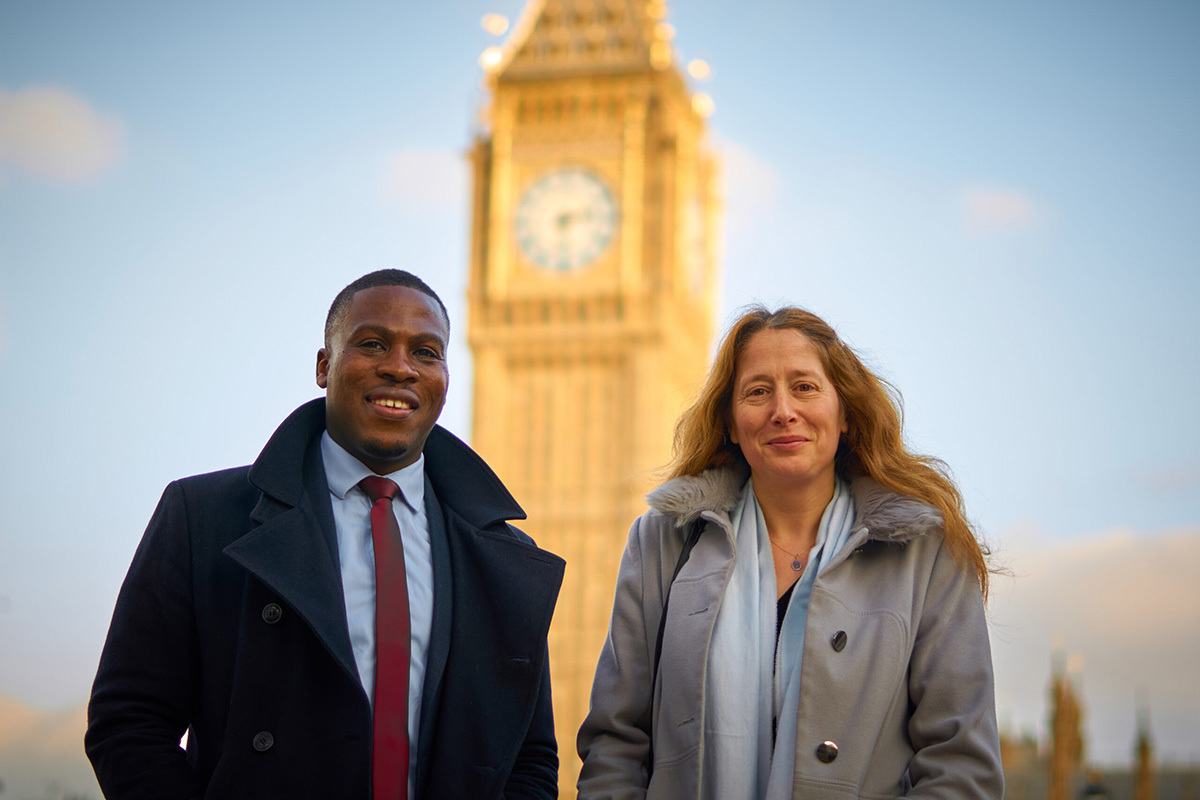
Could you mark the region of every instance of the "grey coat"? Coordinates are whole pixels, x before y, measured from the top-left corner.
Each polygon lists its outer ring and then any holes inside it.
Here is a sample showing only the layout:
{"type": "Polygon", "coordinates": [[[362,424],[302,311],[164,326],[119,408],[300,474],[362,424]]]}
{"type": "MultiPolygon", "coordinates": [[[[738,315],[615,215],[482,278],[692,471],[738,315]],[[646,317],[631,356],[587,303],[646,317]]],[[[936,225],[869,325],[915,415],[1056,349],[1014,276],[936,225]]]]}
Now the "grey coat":
{"type": "MultiPolygon", "coordinates": [[[[1002,798],[1003,788],[989,641],[980,589],[971,571],[955,561],[944,545],[939,512],[925,504],[885,489],[866,477],[851,483],[857,513],[850,542],[816,578],[807,619],[798,719],[793,797],[814,800],[897,798],[958,800],[1002,798]]],[[[669,481],[648,497],[652,509],[634,522],[620,568],[610,630],[597,668],[588,715],[577,737],[583,766],[579,782],[580,799],[698,798],[705,740],[704,674],[713,625],[736,556],[730,519],[747,474],[727,468],[669,481]],[[690,522],[704,519],[704,532],[672,588],[655,697],[651,699],[651,668],[664,598],[690,522]],[[653,731],[653,771],[647,768],[653,731]]]]}

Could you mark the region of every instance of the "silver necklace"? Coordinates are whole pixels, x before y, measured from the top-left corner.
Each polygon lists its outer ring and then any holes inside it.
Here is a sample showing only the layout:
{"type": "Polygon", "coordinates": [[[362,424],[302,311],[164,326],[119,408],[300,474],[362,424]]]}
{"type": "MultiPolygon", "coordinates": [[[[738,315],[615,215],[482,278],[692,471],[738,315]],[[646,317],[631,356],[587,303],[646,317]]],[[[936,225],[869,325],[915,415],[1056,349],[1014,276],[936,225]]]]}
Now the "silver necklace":
{"type": "Polygon", "coordinates": [[[768,537],[771,545],[786,555],[790,555],[793,559],[790,566],[794,572],[801,572],[804,567],[804,563],[801,561],[800,554],[794,554],[778,545],[768,537]]]}

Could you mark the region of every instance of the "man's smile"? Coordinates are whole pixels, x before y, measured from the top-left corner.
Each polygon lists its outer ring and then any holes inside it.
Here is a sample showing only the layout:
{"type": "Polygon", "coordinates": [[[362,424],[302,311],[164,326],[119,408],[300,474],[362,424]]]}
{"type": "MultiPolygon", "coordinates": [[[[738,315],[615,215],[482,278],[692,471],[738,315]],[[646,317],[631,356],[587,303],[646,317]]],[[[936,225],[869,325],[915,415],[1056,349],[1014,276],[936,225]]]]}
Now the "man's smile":
{"type": "Polygon", "coordinates": [[[369,394],[366,399],[374,412],[385,419],[398,420],[408,419],[420,406],[420,401],[410,392],[406,391],[398,392],[393,388],[384,392],[379,391],[369,394]]]}
{"type": "Polygon", "coordinates": [[[371,399],[372,404],[388,408],[399,409],[412,409],[413,405],[405,401],[385,398],[371,399]]]}

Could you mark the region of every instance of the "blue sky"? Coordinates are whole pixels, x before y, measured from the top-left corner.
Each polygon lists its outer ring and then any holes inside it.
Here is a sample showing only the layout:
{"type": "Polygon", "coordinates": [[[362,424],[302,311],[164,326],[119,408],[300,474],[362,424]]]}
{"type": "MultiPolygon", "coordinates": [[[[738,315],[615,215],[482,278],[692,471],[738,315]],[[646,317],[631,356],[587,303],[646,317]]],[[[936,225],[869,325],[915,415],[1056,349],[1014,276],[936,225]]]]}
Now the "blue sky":
{"type": "MultiPolygon", "coordinates": [[[[1132,751],[1135,693],[1144,695],[1162,752],[1200,760],[1200,696],[1189,679],[1200,659],[1200,427],[1197,423],[1200,264],[1200,7],[1187,2],[762,2],[673,2],[677,58],[708,60],[714,73],[695,87],[713,96],[712,141],[723,161],[724,238],[720,327],[747,301],[800,303],[822,315],[904,393],[911,444],[950,463],[973,516],[1016,577],[998,580],[992,611],[1001,719],[1015,729],[1042,730],[1052,646],[1080,657],[1093,757],[1119,763],[1132,751]]],[[[177,4],[6,1],[0,8],[0,603],[1,642],[0,692],[41,707],[65,706],[85,698],[120,579],[164,484],[175,477],[250,462],[284,414],[318,392],[312,377],[323,315],[334,292],[365,271],[395,265],[420,273],[444,296],[455,322],[446,426],[469,439],[470,354],[465,346],[468,177],[463,156],[478,125],[482,49],[501,42],[478,24],[486,11],[518,18],[522,2],[177,4]]]]}

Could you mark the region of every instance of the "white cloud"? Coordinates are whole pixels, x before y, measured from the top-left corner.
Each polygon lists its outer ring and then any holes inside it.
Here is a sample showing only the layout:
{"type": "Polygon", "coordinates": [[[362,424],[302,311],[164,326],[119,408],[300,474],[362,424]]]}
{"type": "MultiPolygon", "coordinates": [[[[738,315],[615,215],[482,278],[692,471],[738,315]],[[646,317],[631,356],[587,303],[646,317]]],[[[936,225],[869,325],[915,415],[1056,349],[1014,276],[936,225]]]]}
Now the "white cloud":
{"type": "Polygon", "coordinates": [[[27,706],[13,698],[0,695],[0,775],[4,780],[3,791],[5,797],[79,796],[90,797],[99,796],[99,790],[90,766],[83,753],[82,741],[86,725],[86,705],[82,704],[58,710],[46,711],[27,706]]]}
{"type": "Polygon", "coordinates": [[[1195,691],[1195,676],[1200,660],[1200,527],[1152,534],[1127,530],[1110,531],[1087,540],[1048,544],[1020,532],[1021,544],[1000,550],[1000,556],[1015,577],[995,579],[990,616],[1000,718],[1017,730],[1045,730],[1048,709],[1047,692],[1053,658],[1068,655],[1081,657],[1086,736],[1092,759],[1104,762],[1129,760],[1133,741],[1138,697],[1145,697],[1149,705],[1152,733],[1162,754],[1183,758],[1200,757],[1200,732],[1191,721],[1200,718],[1200,694],[1195,691]]]}
{"type": "Polygon", "coordinates": [[[960,199],[960,208],[964,230],[970,234],[976,234],[1025,229],[1035,225],[1039,217],[1036,204],[1030,196],[1020,191],[1004,189],[973,187],[962,191],[960,199]]]}
{"type": "Polygon", "coordinates": [[[386,202],[406,210],[444,210],[463,206],[467,201],[469,184],[466,157],[459,152],[445,148],[407,148],[390,154],[385,172],[383,195],[386,202]]]}
{"type": "Polygon", "coordinates": [[[114,120],[100,117],[85,101],[64,90],[55,88],[34,88],[11,93],[0,90],[0,176],[5,164],[12,164],[35,176],[63,182],[75,182],[87,180],[120,158],[125,147],[122,126],[114,120]]]}

